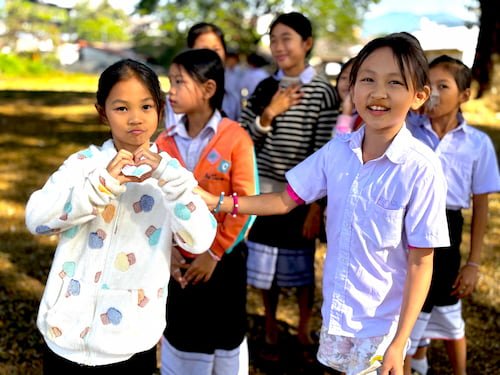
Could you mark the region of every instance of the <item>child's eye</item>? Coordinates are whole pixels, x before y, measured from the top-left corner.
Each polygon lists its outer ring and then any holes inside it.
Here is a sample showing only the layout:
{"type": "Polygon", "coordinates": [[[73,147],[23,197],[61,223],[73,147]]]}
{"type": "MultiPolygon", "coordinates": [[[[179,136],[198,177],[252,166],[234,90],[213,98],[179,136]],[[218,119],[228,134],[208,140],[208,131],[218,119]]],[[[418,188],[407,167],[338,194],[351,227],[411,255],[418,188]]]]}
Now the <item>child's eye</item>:
{"type": "Polygon", "coordinates": [[[115,110],[118,111],[123,112],[127,111],[127,108],[124,106],[119,106],[121,107],[116,107],[115,110]]]}
{"type": "Polygon", "coordinates": [[[143,109],[145,110],[149,110],[153,108],[153,105],[149,104],[145,104],[144,106],[143,104],[143,109]]]}
{"type": "Polygon", "coordinates": [[[359,79],[361,80],[359,81],[364,82],[373,82],[373,79],[369,77],[363,77],[359,79]]]}
{"type": "Polygon", "coordinates": [[[389,84],[394,85],[400,85],[405,86],[404,82],[397,80],[393,80],[389,82],[389,84]]]}

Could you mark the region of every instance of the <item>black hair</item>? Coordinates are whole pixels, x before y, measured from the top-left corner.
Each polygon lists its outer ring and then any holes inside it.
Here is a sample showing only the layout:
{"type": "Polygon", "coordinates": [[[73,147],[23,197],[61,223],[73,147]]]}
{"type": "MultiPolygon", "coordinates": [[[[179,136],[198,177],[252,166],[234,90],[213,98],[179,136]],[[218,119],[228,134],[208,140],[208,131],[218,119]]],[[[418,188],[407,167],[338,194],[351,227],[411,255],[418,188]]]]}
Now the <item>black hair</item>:
{"type": "Polygon", "coordinates": [[[264,57],[258,54],[259,53],[252,52],[254,53],[250,53],[247,58],[247,62],[248,64],[259,68],[265,66],[269,64],[264,57]]]}
{"type": "MultiPolygon", "coordinates": [[[[355,57],[350,57],[346,62],[341,65],[341,68],[337,76],[337,79],[336,86],[338,86],[338,80],[340,76],[344,73],[346,69],[354,63],[355,57]]],[[[350,77],[351,76],[347,77],[350,83],[350,77]]]]}
{"type": "Polygon", "coordinates": [[[471,87],[472,75],[471,70],[460,60],[447,55],[442,55],[430,61],[429,68],[435,67],[439,65],[452,74],[459,90],[464,91],[471,87]]]}
{"type": "Polygon", "coordinates": [[[98,83],[98,89],[96,93],[96,98],[97,104],[103,108],[111,90],[119,82],[135,77],[145,85],[151,94],[156,106],[159,121],[163,117],[165,102],[165,95],[160,86],[158,75],[148,66],[140,62],[130,59],[123,59],[107,67],[101,74],[98,83]]]}
{"type": "MultiPolygon", "coordinates": [[[[309,19],[302,14],[298,12],[281,13],[273,20],[269,28],[269,33],[270,35],[277,24],[282,24],[292,29],[301,36],[302,40],[306,40],[313,37],[312,25],[309,19]]],[[[306,53],[307,57],[311,52],[312,48],[306,53]]]]}
{"type": "Polygon", "coordinates": [[[404,81],[405,87],[410,88],[406,77],[411,77],[414,89],[418,91],[423,89],[426,86],[430,86],[428,63],[424,52],[417,38],[406,32],[398,32],[374,39],[365,45],[356,57],[351,70],[350,79],[350,85],[353,86],[360,68],[364,61],[375,51],[381,48],[387,47],[392,50],[404,81]]]}
{"type": "Polygon", "coordinates": [[[212,109],[217,109],[220,111],[222,107],[222,103],[225,91],[224,84],[224,67],[219,55],[214,51],[202,48],[204,49],[190,49],[180,53],[174,57],[172,63],[182,67],[189,75],[192,78],[199,83],[204,83],[211,79],[216,82],[216,90],[214,95],[210,98],[209,103],[212,109]]]}
{"type": "Polygon", "coordinates": [[[224,50],[225,54],[227,53],[227,49],[225,41],[224,34],[220,28],[212,23],[201,22],[194,25],[189,29],[187,37],[187,46],[192,49],[194,45],[199,36],[208,33],[214,33],[220,40],[224,50]]]}

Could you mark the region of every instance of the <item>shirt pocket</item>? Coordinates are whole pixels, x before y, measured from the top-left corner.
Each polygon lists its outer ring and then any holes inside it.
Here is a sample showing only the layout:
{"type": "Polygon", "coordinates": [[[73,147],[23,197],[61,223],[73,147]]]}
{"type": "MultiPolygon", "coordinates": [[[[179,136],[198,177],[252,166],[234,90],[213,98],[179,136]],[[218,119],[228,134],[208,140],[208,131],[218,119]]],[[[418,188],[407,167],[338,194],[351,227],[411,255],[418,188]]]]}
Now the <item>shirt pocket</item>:
{"type": "Polygon", "coordinates": [[[458,190],[462,190],[469,191],[472,184],[473,164],[473,160],[456,159],[453,155],[442,160],[443,169],[448,183],[448,189],[458,190]]]}
{"type": "Polygon", "coordinates": [[[367,203],[366,214],[361,223],[361,230],[369,249],[377,249],[394,248],[398,246],[402,238],[403,220],[404,208],[388,208],[384,207],[382,202],[377,202],[370,201],[367,203]]]}

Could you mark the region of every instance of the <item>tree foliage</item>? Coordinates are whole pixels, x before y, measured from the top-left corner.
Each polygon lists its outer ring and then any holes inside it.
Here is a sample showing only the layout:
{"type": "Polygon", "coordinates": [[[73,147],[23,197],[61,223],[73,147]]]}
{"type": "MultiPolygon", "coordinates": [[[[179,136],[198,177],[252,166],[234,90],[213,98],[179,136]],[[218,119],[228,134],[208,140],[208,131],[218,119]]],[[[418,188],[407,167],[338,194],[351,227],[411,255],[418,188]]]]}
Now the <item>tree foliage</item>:
{"type": "Polygon", "coordinates": [[[105,0],[94,9],[88,0],[79,1],[73,10],[27,0],[7,0],[5,10],[5,22],[7,30],[7,38],[12,47],[22,34],[30,35],[39,40],[51,39],[54,46],[60,45],[63,35],[69,36],[69,39],[84,39],[92,42],[99,41],[107,42],[128,40],[129,17],[123,10],[115,9],[105,0]]]}
{"type": "Polygon", "coordinates": [[[53,44],[57,45],[61,37],[60,28],[67,20],[68,14],[64,9],[42,4],[35,3],[31,1],[21,0],[8,0],[5,4],[5,23],[7,31],[6,36],[9,43],[12,47],[21,34],[28,34],[32,35],[39,40],[44,40],[51,39],[53,44]]]}
{"type": "MultiPolygon", "coordinates": [[[[202,21],[215,23],[224,31],[228,47],[244,52],[254,51],[262,36],[257,31],[257,27],[260,17],[267,14],[274,15],[291,9],[280,0],[235,0],[231,1],[223,0],[167,0],[166,2],[158,0],[141,0],[137,6],[137,12],[141,14],[154,14],[160,19],[161,31],[164,35],[164,48],[170,51],[165,54],[170,56],[185,45],[185,34],[191,25],[202,21]]],[[[327,38],[337,42],[351,42],[355,40],[353,28],[361,24],[363,15],[370,3],[379,3],[379,0],[295,0],[291,2],[293,10],[301,12],[311,19],[317,37],[327,38]]]]}
{"type": "Polygon", "coordinates": [[[73,27],[73,31],[76,35],[78,39],[82,39],[90,41],[113,42],[120,42],[129,40],[130,38],[127,32],[130,24],[128,15],[122,10],[111,7],[108,1],[104,1],[95,8],[91,7],[88,0],[80,2],[76,5],[71,17],[71,23],[73,27]]]}

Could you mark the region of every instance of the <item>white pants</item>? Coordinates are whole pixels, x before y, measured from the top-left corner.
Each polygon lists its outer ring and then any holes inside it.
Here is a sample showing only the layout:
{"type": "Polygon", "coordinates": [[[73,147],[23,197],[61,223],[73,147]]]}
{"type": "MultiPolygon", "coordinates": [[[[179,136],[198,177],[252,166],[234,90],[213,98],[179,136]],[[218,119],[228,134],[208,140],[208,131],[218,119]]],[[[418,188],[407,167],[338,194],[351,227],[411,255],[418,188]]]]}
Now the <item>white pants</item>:
{"type": "Polygon", "coordinates": [[[247,340],[245,337],[238,348],[231,350],[217,350],[212,354],[179,351],[169,344],[170,343],[162,336],[161,345],[161,375],[249,375],[249,360],[247,340]]]}

